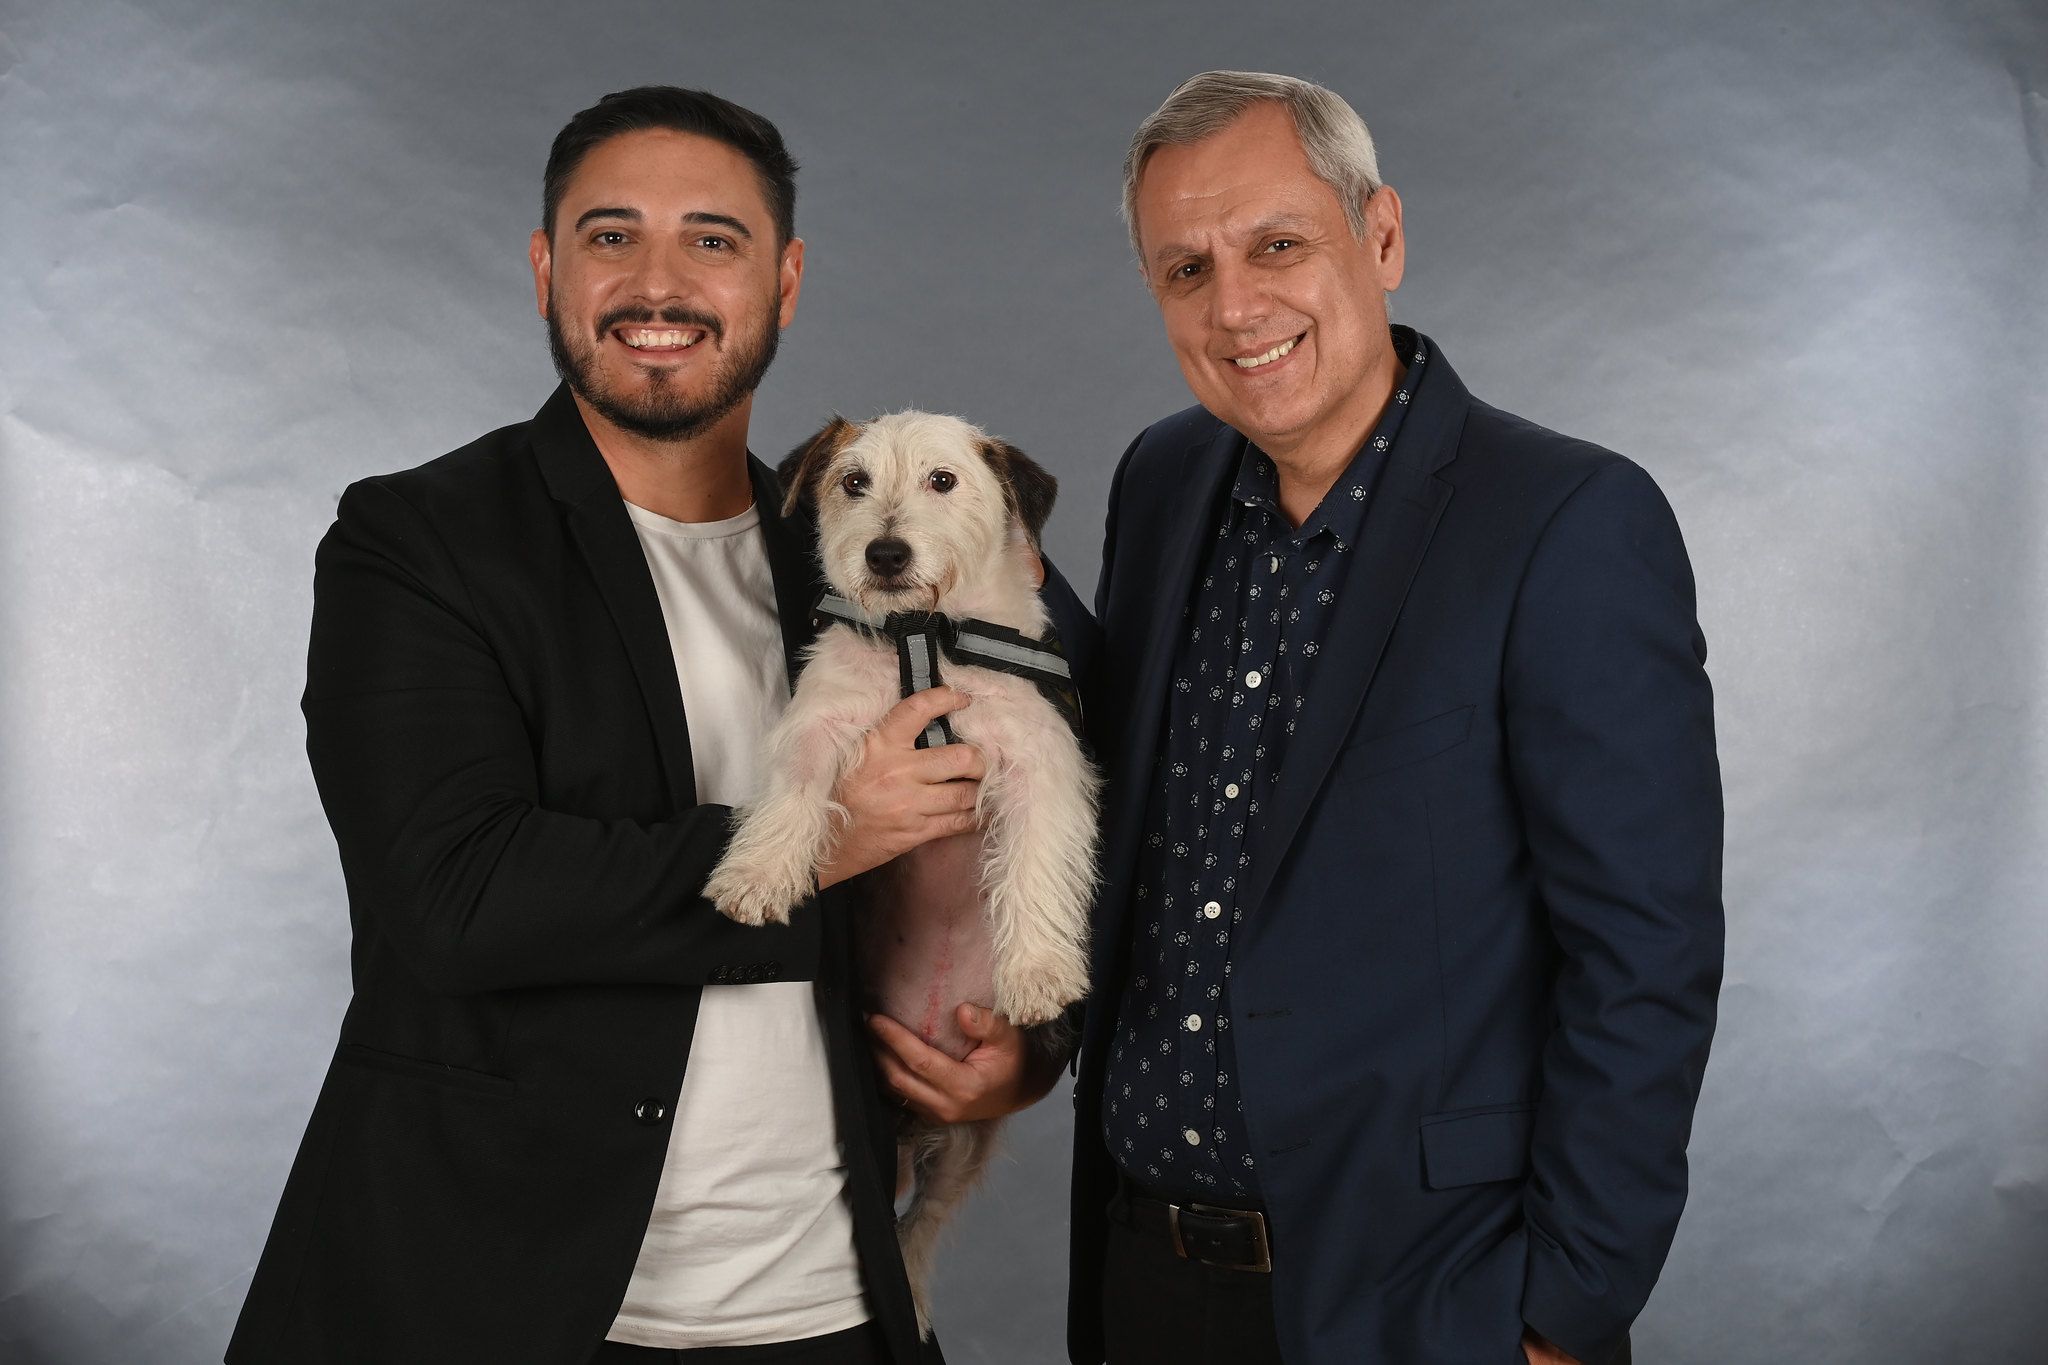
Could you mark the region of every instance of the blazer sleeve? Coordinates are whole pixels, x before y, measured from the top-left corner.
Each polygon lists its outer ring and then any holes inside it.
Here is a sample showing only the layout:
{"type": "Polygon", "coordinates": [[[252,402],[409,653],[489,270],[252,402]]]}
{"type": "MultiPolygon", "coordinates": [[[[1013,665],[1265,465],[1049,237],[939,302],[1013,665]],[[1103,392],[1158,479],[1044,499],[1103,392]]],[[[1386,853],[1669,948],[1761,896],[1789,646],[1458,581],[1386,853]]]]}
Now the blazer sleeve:
{"type": "Polygon", "coordinates": [[[1076,692],[1084,691],[1089,684],[1100,641],[1100,630],[1094,618],[1060,570],[1049,558],[1044,561],[1045,580],[1040,592],[1059,637],[1076,692]]]}
{"type": "Polygon", "coordinates": [[[1527,1323],[1588,1365],[1607,1360],[1644,1304],[1666,1257],[1687,1194],[1686,1146],[1715,1018],[1723,951],[1721,890],[1722,804],[1704,642],[1696,623],[1693,580],[1678,527],[1658,488],[1639,467],[1617,458],[1590,475],[1556,513],[1538,543],[1517,598],[1504,671],[1506,745],[1540,891],[1560,957],[1554,988],[1554,1026],[1544,1053],[1525,1204],[1529,1246],[1523,1310],[1527,1323]]]}
{"type": "Polygon", "coordinates": [[[317,554],[306,713],[310,764],[341,853],[359,940],[367,930],[384,939],[431,989],[448,994],[548,985],[616,983],[702,984],[754,966],[753,980],[814,978],[820,946],[818,914],[799,907],[789,927],[744,927],[723,917],[698,892],[727,845],[731,812],[725,805],[698,805],[662,822],[587,818],[542,807],[532,734],[477,620],[462,576],[428,521],[396,492],[374,481],[350,488],[317,554]]]}

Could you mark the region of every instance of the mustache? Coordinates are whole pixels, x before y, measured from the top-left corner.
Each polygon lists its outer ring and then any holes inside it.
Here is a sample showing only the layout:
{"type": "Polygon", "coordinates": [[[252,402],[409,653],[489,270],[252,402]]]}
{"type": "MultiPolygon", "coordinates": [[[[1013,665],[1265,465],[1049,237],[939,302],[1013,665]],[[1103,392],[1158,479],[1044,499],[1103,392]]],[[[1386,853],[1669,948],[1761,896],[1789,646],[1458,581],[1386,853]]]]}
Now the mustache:
{"type": "Polygon", "coordinates": [[[595,331],[601,337],[620,325],[652,325],[657,323],[668,326],[701,328],[716,341],[722,342],[725,330],[721,321],[712,314],[681,306],[668,306],[658,310],[644,305],[621,305],[600,315],[595,323],[595,331]]]}

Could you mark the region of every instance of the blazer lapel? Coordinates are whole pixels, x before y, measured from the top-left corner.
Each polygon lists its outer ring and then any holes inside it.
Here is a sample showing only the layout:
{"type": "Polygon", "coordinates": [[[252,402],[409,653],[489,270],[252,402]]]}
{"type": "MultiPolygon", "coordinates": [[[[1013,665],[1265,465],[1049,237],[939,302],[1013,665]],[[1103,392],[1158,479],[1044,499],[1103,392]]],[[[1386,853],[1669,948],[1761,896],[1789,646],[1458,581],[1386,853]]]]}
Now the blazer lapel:
{"type": "Polygon", "coordinates": [[[782,496],[775,473],[759,460],[749,456],[749,470],[760,515],[760,526],[773,580],[783,638],[787,675],[793,688],[800,667],[802,651],[810,644],[816,632],[811,612],[823,583],[815,555],[816,525],[802,510],[786,519],[780,515],[782,496]]]}
{"type": "MultiPolygon", "coordinates": [[[[1115,954],[1126,948],[1131,881],[1149,798],[1182,616],[1203,551],[1215,530],[1214,507],[1236,468],[1245,438],[1225,425],[1213,437],[1189,449],[1179,498],[1170,499],[1155,520],[1156,538],[1137,536],[1117,549],[1123,575],[1145,576],[1148,560],[1159,568],[1148,580],[1155,591],[1141,603],[1099,603],[1105,635],[1136,616],[1142,636],[1131,673],[1110,670],[1110,684],[1127,688],[1128,707],[1115,722],[1117,760],[1108,776],[1115,801],[1109,806],[1101,869],[1105,894],[1099,902],[1108,912],[1091,936],[1098,954],[1115,954]]],[[[1105,653],[1119,653],[1113,640],[1105,639],[1105,653]]],[[[1105,973],[1111,965],[1105,958],[1096,964],[1105,973]]]]}
{"type": "Polygon", "coordinates": [[[688,727],[667,628],[645,555],[610,470],[595,446],[566,386],[561,386],[537,414],[532,427],[532,446],[551,494],[564,506],[565,529],[580,551],[619,632],[644,699],[672,800],[679,809],[697,803],[688,727]]]}
{"type": "Polygon", "coordinates": [[[1408,592],[1453,489],[1434,472],[1454,458],[1470,397],[1437,351],[1415,392],[1415,409],[1408,414],[1381,477],[1342,589],[1345,605],[1308,680],[1300,725],[1288,741],[1281,775],[1264,817],[1252,829],[1248,878],[1242,903],[1256,912],[1358,716],[1408,592]]]}

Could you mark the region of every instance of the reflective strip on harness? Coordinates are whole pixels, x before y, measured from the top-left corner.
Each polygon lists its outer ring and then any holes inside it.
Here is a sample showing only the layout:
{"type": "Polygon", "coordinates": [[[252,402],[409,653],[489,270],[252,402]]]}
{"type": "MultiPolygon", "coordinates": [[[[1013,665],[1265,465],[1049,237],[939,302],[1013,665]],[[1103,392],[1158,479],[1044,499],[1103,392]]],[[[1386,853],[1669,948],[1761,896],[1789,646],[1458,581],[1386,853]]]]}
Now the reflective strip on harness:
{"type": "Polygon", "coordinates": [[[1064,657],[1054,652],[981,635],[971,631],[967,622],[963,626],[954,644],[955,650],[998,660],[1054,675],[1062,679],[1071,679],[1070,670],[1064,657]]]}
{"type": "MultiPolygon", "coordinates": [[[[902,695],[908,696],[935,686],[940,682],[937,642],[929,631],[905,631],[897,639],[900,667],[902,675],[902,695]]],[[[940,747],[956,741],[945,716],[933,719],[919,736],[914,747],[922,749],[940,747]]]]}
{"type": "MultiPolygon", "coordinates": [[[[1081,729],[1079,703],[1071,685],[1071,670],[1052,631],[1040,642],[1011,629],[971,618],[957,622],[941,613],[897,612],[878,620],[856,604],[829,592],[821,595],[814,611],[822,618],[830,618],[894,645],[898,655],[901,695],[906,697],[942,683],[940,655],[951,656],[956,663],[993,669],[1030,680],[1079,734],[1081,729]]],[[[929,724],[915,743],[920,750],[957,742],[947,718],[941,715],[929,724]]]]}

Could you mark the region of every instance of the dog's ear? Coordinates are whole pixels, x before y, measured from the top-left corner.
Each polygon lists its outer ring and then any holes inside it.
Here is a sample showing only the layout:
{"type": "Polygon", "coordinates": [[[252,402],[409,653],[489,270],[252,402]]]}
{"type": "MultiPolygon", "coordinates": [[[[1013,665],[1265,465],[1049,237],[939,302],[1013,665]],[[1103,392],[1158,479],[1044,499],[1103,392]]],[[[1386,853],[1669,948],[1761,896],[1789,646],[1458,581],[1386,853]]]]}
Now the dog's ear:
{"type": "Polygon", "coordinates": [[[1043,528],[1050,516],[1057,494],[1057,479],[1013,445],[1000,440],[990,439],[983,442],[984,456],[1003,484],[1012,510],[1024,526],[1034,546],[1038,543],[1043,528]]]}
{"type": "Polygon", "coordinates": [[[789,517],[806,498],[815,501],[815,483],[837,453],[855,438],[860,428],[835,413],[824,427],[790,452],[777,467],[778,482],[783,495],[782,515],[789,517]]]}

